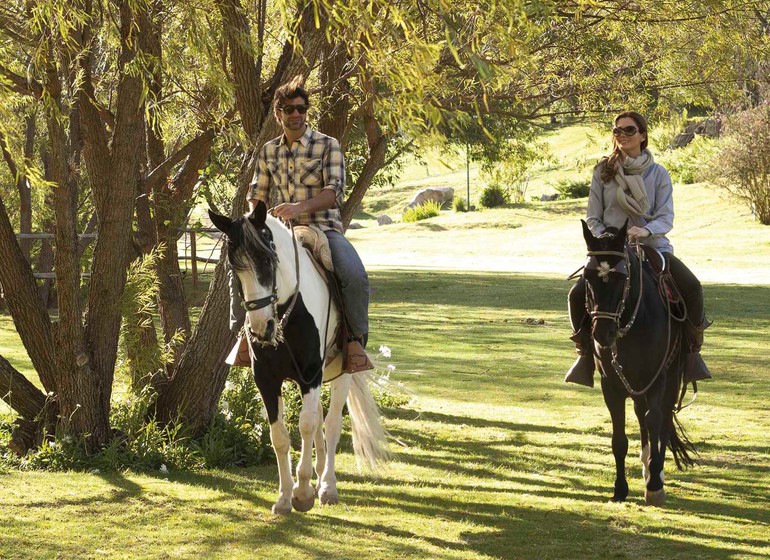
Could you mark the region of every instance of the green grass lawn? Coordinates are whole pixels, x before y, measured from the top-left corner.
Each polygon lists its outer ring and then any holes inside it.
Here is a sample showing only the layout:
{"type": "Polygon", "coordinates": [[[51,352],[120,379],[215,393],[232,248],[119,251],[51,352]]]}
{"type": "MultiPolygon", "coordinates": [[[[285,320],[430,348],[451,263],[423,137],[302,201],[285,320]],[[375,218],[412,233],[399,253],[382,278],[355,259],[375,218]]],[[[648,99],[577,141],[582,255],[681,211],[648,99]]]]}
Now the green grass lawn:
{"type": "MultiPolygon", "coordinates": [[[[371,348],[388,345],[397,369],[391,377],[414,393],[414,401],[403,409],[385,411],[386,425],[394,437],[395,461],[380,475],[358,473],[346,440],[338,458],[340,505],[274,518],[268,511],[277,494],[277,473],[273,463],[252,469],[190,473],[80,473],[0,472],[0,558],[341,558],[542,559],[603,558],[766,559],[770,548],[770,444],[766,435],[770,419],[769,359],[765,348],[770,338],[770,228],[755,225],[745,210],[704,185],[676,186],[677,226],[672,236],[678,254],[703,278],[708,314],[715,324],[707,332],[703,355],[716,378],[702,385],[697,401],[679,415],[701,455],[698,467],[682,473],[667,463],[668,500],[663,508],[644,507],[637,429],[629,425],[630,448],[627,470],[631,492],[626,504],[610,504],[614,474],[609,419],[600,391],[566,386],[561,380],[573,357],[565,308],[569,283],[564,278],[582,263],[584,252],[579,223],[586,200],[528,204],[499,210],[459,214],[448,212],[425,222],[378,227],[370,222],[350,234],[372,273],[371,348]]],[[[32,371],[8,317],[0,315],[0,352],[25,373],[32,371]]]]}

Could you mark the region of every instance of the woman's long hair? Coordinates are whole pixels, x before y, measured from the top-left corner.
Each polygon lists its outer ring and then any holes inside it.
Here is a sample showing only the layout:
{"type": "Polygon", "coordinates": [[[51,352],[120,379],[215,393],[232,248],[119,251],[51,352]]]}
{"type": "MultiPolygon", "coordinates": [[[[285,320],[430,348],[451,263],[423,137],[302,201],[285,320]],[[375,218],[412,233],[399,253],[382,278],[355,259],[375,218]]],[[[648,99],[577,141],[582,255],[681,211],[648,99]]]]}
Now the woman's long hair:
{"type": "MultiPolygon", "coordinates": [[[[613,135],[613,151],[609,156],[602,159],[599,165],[603,166],[601,172],[601,178],[603,182],[608,182],[614,178],[617,173],[617,165],[622,153],[616,138],[613,135]]],[[[645,139],[641,143],[641,150],[646,149],[648,144],[648,129],[646,119],[639,113],[632,111],[626,111],[617,115],[614,120],[615,126],[619,120],[623,118],[630,118],[634,121],[638,128],[640,133],[645,135],[645,139]]]]}

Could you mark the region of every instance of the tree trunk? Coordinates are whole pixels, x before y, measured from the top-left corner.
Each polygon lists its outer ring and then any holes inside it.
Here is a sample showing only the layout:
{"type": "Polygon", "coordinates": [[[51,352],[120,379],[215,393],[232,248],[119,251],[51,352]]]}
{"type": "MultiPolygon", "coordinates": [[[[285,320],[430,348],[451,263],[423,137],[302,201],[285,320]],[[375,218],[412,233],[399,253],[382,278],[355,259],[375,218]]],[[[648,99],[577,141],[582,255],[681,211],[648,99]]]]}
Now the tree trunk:
{"type": "MultiPolygon", "coordinates": [[[[369,151],[367,160],[358,178],[354,187],[349,194],[342,211],[342,218],[343,228],[346,230],[350,223],[372,181],[385,162],[385,157],[387,152],[388,136],[384,134],[374,114],[374,97],[376,89],[373,80],[366,76],[362,80],[368,99],[364,106],[364,125],[369,151]]],[[[363,74],[366,74],[365,68],[363,74]]]]}
{"type": "Polygon", "coordinates": [[[199,321],[184,352],[181,356],[173,377],[161,389],[157,403],[158,420],[166,422],[183,418],[189,428],[198,433],[206,428],[214,417],[218,400],[223,390],[229,367],[224,362],[237,337],[229,330],[229,320],[227,312],[229,304],[228,282],[223,260],[216,266],[199,321]]]}
{"type": "Polygon", "coordinates": [[[20,456],[24,456],[28,450],[38,445],[44,433],[48,432],[55,422],[57,411],[56,401],[48,400],[46,396],[11,365],[4,357],[0,355],[0,397],[22,417],[16,420],[17,427],[13,431],[9,447],[13,451],[20,456]]]}
{"type": "Polygon", "coordinates": [[[350,87],[347,79],[340,79],[350,58],[342,45],[337,43],[326,43],[324,55],[321,67],[321,84],[334,84],[330,93],[324,97],[324,101],[320,109],[319,131],[338,140],[344,153],[346,145],[345,131],[347,127],[350,109],[350,87]]]}
{"type": "Polygon", "coordinates": [[[21,340],[46,391],[57,389],[57,368],[55,362],[54,340],[51,323],[46,310],[39,299],[31,267],[24,257],[18,244],[4,205],[0,198],[0,252],[3,256],[3,264],[0,268],[0,284],[3,288],[7,305],[21,340]]]}

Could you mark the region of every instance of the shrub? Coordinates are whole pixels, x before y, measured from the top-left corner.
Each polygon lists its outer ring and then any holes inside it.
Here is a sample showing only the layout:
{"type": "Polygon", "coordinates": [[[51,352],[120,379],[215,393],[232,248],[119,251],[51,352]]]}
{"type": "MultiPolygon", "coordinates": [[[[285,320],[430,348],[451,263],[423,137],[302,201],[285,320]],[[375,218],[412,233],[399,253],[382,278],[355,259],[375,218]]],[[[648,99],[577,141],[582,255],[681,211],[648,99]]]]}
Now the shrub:
{"type": "MultiPolygon", "coordinates": [[[[7,450],[13,427],[10,417],[0,416],[0,473],[12,469],[60,471],[75,470],[96,472],[129,469],[160,472],[165,475],[171,470],[199,470],[205,468],[219,468],[252,466],[273,457],[264,405],[248,368],[232,368],[220,401],[219,410],[203,436],[195,437],[179,422],[162,425],[147,415],[154,403],[155,394],[150,386],[145,386],[139,394],[133,394],[113,404],[111,420],[114,436],[110,443],[96,454],[88,454],[84,439],[75,441],[70,435],[58,434],[45,438],[40,446],[21,458],[7,450]]],[[[381,409],[405,406],[409,400],[397,385],[385,382],[393,366],[389,365],[386,374],[375,375],[372,389],[375,401],[381,409]]],[[[284,420],[296,446],[300,440],[298,423],[302,400],[300,392],[294,384],[285,383],[283,388],[284,420]]],[[[329,388],[325,384],[321,398],[325,411],[329,404],[329,388]]]]}
{"type": "Polygon", "coordinates": [[[440,215],[440,204],[435,201],[426,201],[425,203],[405,210],[402,214],[402,222],[414,222],[440,215]]]}
{"type": "Polygon", "coordinates": [[[461,197],[455,197],[453,200],[453,208],[455,212],[467,212],[468,210],[467,204],[465,199],[461,197]]]}
{"type": "Polygon", "coordinates": [[[508,191],[498,184],[494,183],[484,188],[481,193],[479,199],[479,204],[484,207],[489,208],[493,208],[502,206],[510,202],[510,195],[508,191]]]}
{"type": "Polygon", "coordinates": [[[770,103],[766,102],[756,108],[742,112],[728,119],[726,125],[727,133],[721,148],[710,169],[710,176],[715,182],[746,203],[758,221],[765,225],[770,225],[770,103]]]}
{"type": "Polygon", "coordinates": [[[554,187],[557,190],[561,198],[570,198],[575,199],[588,197],[591,184],[591,180],[575,179],[560,179],[554,187]]]}
{"type": "Polygon", "coordinates": [[[717,146],[716,140],[697,135],[687,146],[676,149],[668,149],[656,156],[657,162],[665,166],[669,172],[674,183],[691,184],[705,179],[707,175],[706,171],[715,154],[717,146]]]}

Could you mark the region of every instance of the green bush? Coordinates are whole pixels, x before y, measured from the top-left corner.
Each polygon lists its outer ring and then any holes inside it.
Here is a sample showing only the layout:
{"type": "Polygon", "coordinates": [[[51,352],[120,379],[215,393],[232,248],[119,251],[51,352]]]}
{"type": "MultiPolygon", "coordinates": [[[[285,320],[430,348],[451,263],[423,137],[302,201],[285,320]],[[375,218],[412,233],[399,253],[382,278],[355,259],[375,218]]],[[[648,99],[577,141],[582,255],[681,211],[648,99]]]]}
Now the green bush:
{"type": "Polygon", "coordinates": [[[701,136],[696,136],[687,146],[676,149],[670,149],[656,155],[656,161],[664,166],[669,172],[674,183],[685,184],[691,184],[703,180],[710,161],[716,153],[717,141],[701,136]]]}
{"type": "MultiPolygon", "coordinates": [[[[68,435],[56,434],[45,439],[40,446],[21,459],[7,449],[13,427],[10,416],[0,418],[0,472],[12,469],[60,471],[74,470],[95,472],[131,469],[141,471],[160,471],[163,475],[171,471],[252,466],[273,458],[267,419],[262,400],[248,368],[231,368],[220,402],[219,410],[203,435],[194,437],[183,424],[176,422],[162,425],[149,416],[156,395],[148,385],[137,395],[131,395],[113,404],[111,421],[114,436],[108,445],[97,453],[88,454],[84,440],[77,440],[68,435]]],[[[298,424],[302,401],[300,392],[293,383],[283,385],[284,419],[295,446],[301,441],[298,424]]],[[[390,373],[376,377],[372,389],[375,400],[382,409],[404,406],[409,400],[395,384],[383,383],[390,373]]],[[[329,409],[329,385],[324,385],[321,398],[324,409],[329,409]]]]}
{"type": "Polygon", "coordinates": [[[402,214],[402,222],[413,222],[437,216],[440,214],[440,204],[435,201],[428,201],[415,207],[406,209],[402,214]]]}
{"type": "Polygon", "coordinates": [[[455,197],[453,200],[453,208],[455,212],[467,212],[468,210],[467,203],[465,199],[461,197],[455,197]]]}
{"type": "Polygon", "coordinates": [[[591,182],[590,180],[576,179],[560,179],[554,187],[558,192],[561,198],[572,198],[570,199],[584,198],[589,196],[591,182]]]}
{"type": "Polygon", "coordinates": [[[479,199],[479,203],[482,207],[489,208],[499,207],[508,204],[510,201],[510,195],[508,191],[498,184],[494,183],[484,188],[481,193],[479,199]]]}

